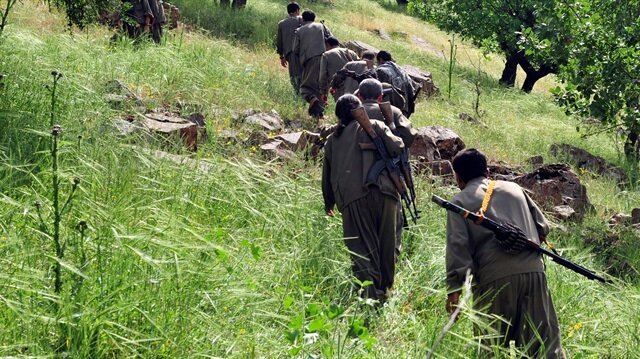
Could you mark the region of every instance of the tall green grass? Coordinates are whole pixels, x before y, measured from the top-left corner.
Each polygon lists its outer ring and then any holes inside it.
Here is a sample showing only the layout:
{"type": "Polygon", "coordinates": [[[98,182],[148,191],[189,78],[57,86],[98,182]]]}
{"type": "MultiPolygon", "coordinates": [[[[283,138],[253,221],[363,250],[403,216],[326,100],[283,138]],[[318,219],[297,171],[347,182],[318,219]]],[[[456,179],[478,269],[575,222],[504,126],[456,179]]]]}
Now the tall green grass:
{"type": "MultiPolygon", "coordinates": [[[[286,73],[265,40],[245,42],[209,37],[199,32],[170,32],[163,46],[108,41],[111,34],[101,28],[73,34],[31,28],[32,16],[50,17],[43,7],[24,1],[18,9],[17,22],[6,29],[0,48],[0,73],[8,74],[6,90],[0,94],[0,323],[0,356],[51,357],[268,357],[412,358],[425,356],[445,324],[444,251],[445,213],[427,201],[432,192],[449,197],[457,190],[423,178],[417,179],[423,219],[406,234],[392,300],[378,312],[359,299],[353,288],[348,254],[342,240],[340,220],[323,216],[317,163],[298,158],[285,163],[265,161],[243,146],[229,147],[219,141],[216,131],[233,125],[233,113],[249,108],[276,110],[289,119],[305,119],[304,102],[293,97],[286,73]],[[212,138],[185,162],[175,163],[168,155],[158,156],[159,142],[121,138],[111,129],[110,119],[123,114],[105,102],[106,82],[117,78],[146,100],[147,106],[174,109],[177,101],[204,111],[212,138]],[[62,268],[63,287],[59,294],[54,293],[53,245],[40,228],[35,202],[50,209],[51,177],[48,140],[35,132],[48,132],[49,92],[44,88],[54,67],[66,74],[59,84],[58,117],[63,128],[60,163],[64,192],[75,175],[82,180],[70,212],[63,220],[61,236],[68,244],[62,268]]],[[[527,96],[484,83],[487,128],[460,123],[455,115],[471,104],[473,69],[456,73],[451,101],[437,100],[420,103],[414,122],[418,125],[439,124],[454,128],[471,145],[485,149],[492,157],[517,162],[545,150],[552,141],[565,141],[584,146],[611,159],[616,157],[604,138],[576,139],[572,123],[543,95],[527,96]]],[[[637,285],[621,283],[602,287],[553,264],[548,264],[548,278],[562,328],[564,346],[572,357],[634,357],[639,348],[637,307],[640,303],[637,285]]],[[[608,264],[583,244],[584,233],[596,233],[596,223],[611,212],[637,207],[638,199],[634,192],[619,193],[610,183],[597,177],[583,176],[599,212],[585,224],[554,232],[550,239],[572,259],[599,270],[608,264]]],[[[351,35],[379,45],[370,34],[352,25],[349,13],[362,10],[362,17],[383,11],[375,3],[360,0],[319,7],[318,13],[341,38],[351,35]]],[[[463,358],[476,356],[478,338],[473,334],[472,323],[483,321],[470,307],[437,348],[436,357],[463,358]]],[[[447,65],[400,42],[388,45],[399,59],[431,69],[438,83],[447,65]]],[[[284,4],[257,0],[249,6],[275,14],[284,4]]],[[[162,150],[183,154],[177,145],[162,150]]],[[[186,1],[182,12],[191,11],[186,1]]]]}

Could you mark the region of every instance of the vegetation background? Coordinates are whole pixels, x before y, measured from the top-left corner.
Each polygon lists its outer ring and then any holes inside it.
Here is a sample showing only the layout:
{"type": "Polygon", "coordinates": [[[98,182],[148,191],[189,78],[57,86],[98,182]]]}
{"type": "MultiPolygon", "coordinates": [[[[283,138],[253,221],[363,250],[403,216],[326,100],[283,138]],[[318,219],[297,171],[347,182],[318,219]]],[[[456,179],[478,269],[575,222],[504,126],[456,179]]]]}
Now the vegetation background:
{"type": "MultiPolygon", "coordinates": [[[[35,0],[18,1],[0,40],[0,73],[7,75],[0,86],[0,323],[0,357],[259,357],[414,358],[424,356],[434,346],[447,318],[444,308],[444,213],[428,201],[433,192],[449,198],[457,190],[426,178],[417,179],[423,219],[407,233],[392,299],[383,310],[375,311],[353,291],[348,254],[342,242],[340,220],[326,217],[322,210],[318,163],[300,157],[286,163],[265,161],[252,149],[224,142],[217,132],[233,125],[233,113],[247,109],[276,110],[287,119],[305,118],[306,105],[291,92],[286,71],[280,67],[273,45],[276,21],[285,16],[285,1],[254,0],[242,12],[220,8],[205,0],[177,0],[185,21],[190,24],[168,32],[162,46],[111,39],[112,31],[91,25],[82,30],[68,30],[64,16],[35,0]],[[118,79],[146,100],[146,107],[175,109],[177,103],[207,115],[210,138],[192,157],[197,166],[162,159],[140,145],[160,149],[157,140],[120,138],[111,126],[112,119],[136,108],[112,108],[105,100],[109,81],[118,79]],[[58,82],[54,119],[64,129],[59,145],[60,188],[53,188],[50,124],[52,69],[65,74],[58,82]],[[61,220],[61,239],[66,255],[57,257],[52,231],[54,190],[64,199],[72,192],[74,176],[81,180],[67,213],[61,220]],[[55,267],[62,268],[62,288],[54,290],[55,267]]],[[[640,255],[632,228],[613,233],[625,239],[612,248],[605,239],[612,235],[605,222],[612,214],[640,207],[640,197],[634,187],[621,191],[612,181],[584,171],[579,173],[596,211],[579,224],[560,223],[549,238],[568,257],[598,271],[611,271],[619,277],[612,286],[591,282],[552,263],[546,269],[562,330],[565,350],[573,358],[636,358],[640,349],[640,292],[636,278],[640,255]]],[[[558,160],[547,155],[552,143],[571,143],[623,166],[620,139],[612,135],[579,136],[575,129],[578,123],[555,105],[547,90],[557,85],[553,79],[544,79],[530,95],[497,86],[503,60],[460,42],[450,100],[444,96],[420,102],[412,119],[415,127],[438,124],[455,130],[470,147],[480,148],[493,159],[521,165],[530,156],[542,154],[548,163],[558,160]],[[484,126],[460,122],[457,113],[474,111],[477,82],[481,88],[480,107],[484,126]]],[[[357,39],[390,51],[398,60],[431,71],[436,84],[445,90],[448,67],[448,34],[403,13],[390,1],[351,0],[329,3],[305,1],[341,40],[357,39]],[[411,35],[427,40],[437,51],[425,51],[412,44],[411,35]],[[383,27],[394,40],[383,41],[370,31],[383,27]]],[[[486,319],[466,307],[463,316],[435,350],[436,357],[474,357],[479,347],[471,326],[486,319]]],[[[498,355],[520,357],[514,347],[498,355]]],[[[171,152],[183,152],[177,143],[171,152]]]]}

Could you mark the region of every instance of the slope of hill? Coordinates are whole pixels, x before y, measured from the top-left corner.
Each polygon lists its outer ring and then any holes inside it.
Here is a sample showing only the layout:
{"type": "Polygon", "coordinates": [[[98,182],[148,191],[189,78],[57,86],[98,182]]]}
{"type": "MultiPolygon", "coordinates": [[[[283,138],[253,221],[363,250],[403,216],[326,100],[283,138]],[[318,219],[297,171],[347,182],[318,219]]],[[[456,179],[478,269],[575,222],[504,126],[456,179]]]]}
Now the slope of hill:
{"type": "MultiPolygon", "coordinates": [[[[450,196],[456,190],[419,178],[420,207],[425,215],[406,237],[406,251],[400,262],[393,297],[383,310],[374,311],[353,292],[349,258],[342,241],[340,221],[323,216],[317,163],[298,158],[285,163],[263,161],[250,148],[224,143],[214,133],[233,124],[233,113],[250,108],[276,110],[288,119],[304,118],[305,103],[292,95],[286,75],[268,43],[275,25],[264,19],[278,19],[284,3],[273,0],[251,0],[246,14],[218,14],[208,1],[182,0],[183,13],[213,32],[172,30],[162,46],[109,40],[112,33],[102,27],[69,33],[60,16],[31,1],[20,2],[0,43],[0,73],[7,74],[0,92],[0,313],[0,355],[40,357],[67,354],[71,357],[368,357],[413,358],[425,355],[447,320],[444,308],[444,213],[427,201],[432,192],[450,196]],[[146,106],[174,109],[176,102],[206,115],[211,138],[192,156],[202,170],[157,157],[139,145],[157,146],[152,140],[119,138],[110,121],[131,108],[112,108],[104,99],[109,81],[119,79],[146,101],[146,106]],[[61,225],[65,257],[57,260],[52,235],[52,175],[49,148],[50,71],[62,70],[55,116],[64,130],[60,156],[62,201],[71,193],[73,176],[81,181],[61,225]],[[236,30],[250,26],[255,31],[222,37],[208,19],[236,22],[236,30]],[[54,287],[55,263],[61,264],[63,282],[58,293],[54,287]]],[[[500,59],[482,60],[481,105],[485,127],[459,122],[457,113],[472,111],[479,51],[461,44],[451,99],[444,97],[421,102],[413,119],[416,126],[439,124],[456,130],[470,147],[482,148],[493,158],[516,164],[533,155],[547,153],[550,143],[565,142],[583,147],[614,162],[618,160],[613,139],[602,135],[581,139],[575,133],[575,122],[564,116],[543,90],[531,96],[498,87],[494,81],[501,68],[500,59]]],[[[640,348],[638,333],[640,294],[637,285],[620,282],[606,286],[591,282],[551,263],[547,273],[561,324],[565,349],[572,357],[634,357],[640,348]]],[[[421,22],[366,0],[351,0],[331,6],[307,2],[342,40],[357,39],[391,50],[398,60],[432,71],[437,84],[446,91],[447,61],[413,46],[409,35],[419,36],[442,50],[448,36],[421,22]],[[393,41],[383,41],[368,31],[380,27],[395,35],[393,41]]],[[[638,193],[618,190],[609,180],[585,174],[581,175],[597,211],[580,224],[557,229],[550,239],[574,260],[601,271],[606,265],[582,243],[584,237],[606,233],[603,217],[639,206],[638,193]]],[[[477,349],[471,323],[484,321],[469,308],[436,351],[440,357],[471,357],[477,349]]],[[[640,254],[627,252],[629,263],[637,263],[640,254]]]]}

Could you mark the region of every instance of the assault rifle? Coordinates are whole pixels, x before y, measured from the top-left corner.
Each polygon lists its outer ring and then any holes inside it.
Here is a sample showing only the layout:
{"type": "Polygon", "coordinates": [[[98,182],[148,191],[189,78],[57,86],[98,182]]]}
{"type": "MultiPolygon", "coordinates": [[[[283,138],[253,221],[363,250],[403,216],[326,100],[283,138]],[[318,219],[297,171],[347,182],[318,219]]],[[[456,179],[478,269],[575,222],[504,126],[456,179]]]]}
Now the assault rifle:
{"type": "Polygon", "coordinates": [[[383,170],[386,169],[391,180],[404,203],[403,210],[403,216],[405,208],[409,213],[414,223],[417,223],[418,214],[412,211],[411,201],[405,185],[401,178],[401,174],[399,164],[399,160],[390,156],[382,140],[375,131],[372,126],[369,118],[364,107],[360,106],[352,111],[353,116],[368,135],[372,141],[380,158],[371,168],[367,176],[367,182],[375,182],[379,173],[383,170]]]}
{"type": "MultiPolygon", "coordinates": [[[[416,220],[420,218],[420,212],[416,206],[416,195],[414,183],[410,165],[408,148],[405,148],[400,155],[399,167],[406,186],[409,191],[409,197],[416,220]]],[[[384,121],[394,134],[396,133],[396,127],[390,102],[383,102],[378,104],[384,118],[384,121]]],[[[406,225],[406,217],[405,219],[405,227],[406,225]]]]}
{"type": "Polygon", "coordinates": [[[540,245],[528,239],[522,229],[509,223],[499,223],[486,217],[479,215],[443,199],[437,195],[433,195],[431,200],[441,207],[458,214],[470,220],[474,223],[493,231],[496,235],[496,237],[503,247],[516,251],[523,249],[532,250],[545,255],[549,256],[551,260],[567,268],[592,280],[597,280],[604,283],[612,282],[598,275],[594,272],[559,255],[540,247],[540,245]]]}

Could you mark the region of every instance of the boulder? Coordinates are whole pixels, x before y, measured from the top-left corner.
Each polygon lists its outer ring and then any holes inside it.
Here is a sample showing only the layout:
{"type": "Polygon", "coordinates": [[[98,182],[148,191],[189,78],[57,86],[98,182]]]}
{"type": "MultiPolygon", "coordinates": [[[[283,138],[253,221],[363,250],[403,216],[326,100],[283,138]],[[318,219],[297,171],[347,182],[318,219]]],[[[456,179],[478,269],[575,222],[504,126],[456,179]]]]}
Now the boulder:
{"type": "Polygon", "coordinates": [[[431,174],[435,176],[453,176],[454,174],[453,168],[451,162],[447,160],[439,160],[435,161],[429,162],[429,166],[431,171],[431,174]]]}
{"type": "Polygon", "coordinates": [[[590,204],[585,186],[581,184],[579,177],[572,171],[569,165],[563,164],[549,164],[541,167],[530,173],[515,178],[514,181],[523,187],[531,191],[531,195],[535,202],[542,206],[545,210],[553,211],[556,206],[566,205],[571,207],[576,213],[574,218],[578,219],[582,218],[587,211],[592,209],[592,205],[590,204]]]}
{"type": "Polygon", "coordinates": [[[284,123],[282,119],[279,115],[274,109],[269,112],[260,112],[253,110],[248,110],[244,115],[240,117],[246,125],[250,125],[264,131],[278,131],[284,129],[284,123]]]}
{"type": "Polygon", "coordinates": [[[431,73],[410,65],[402,65],[401,67],[406,71],[410,78],[422,85],[422,89],[421,93],[426,97],[434,96],[439,94],[439,88],[434,84],[431,73]]]}
{"type": "Polygon", "coordinates": [[[567,205],[561,205],[557,206],[553,206],[553,213],[556,218],[563,220],[571,220],[575,218],[576,216],[576,211],[571,207],[567,205]]]}
{"type": "Polygon", "coordinates": [[[438,147],[434,141],[432,134],[427,128],[420,128],[413,142],[409,152],[414,157],[418,158],[419,161],[424,162],[432,162],[441,158],[441,156],[438,150],[438,147]]]}
{"type": "Polygon", "coordinates": [[[300,132],[288,133],[284,133],[277,136],[276,139],[282,141],[282,144],[288,149],[294,151],[299,151],[304,150],[307,146],[311,146],[319,141],[320,141],[320,134],[311,132],[302,131],[300,132]]]}
{"type": "Polygon", "coordinates": [[[380,50],[370,45],[360,41],[354,40],[353,40],[346,42],[345,47],[355,52],[360,58],[363,52],[368,50],[374,52],[376,55],[379,51],[380,50]]]}
{"type": "Polygon", "coordinates": [[[182,138],[185,144],[190,150],[195,151],[197,150],[198,140],[198,125],[187,119],[182,118],[170,113],[153,112],[143,116],[139,122],[142,127],[151,132],[158,133],[168,136],[176,136],[182,138]]]}
{"type": "Polygon", "coordinates": [[[487,165],[490,175],[491,179],[510,181],[514,181],[517,176],[523,175],[522,168],[518,167],[513,167],[502,161],[492,162],[487,165]]]}
{"type": "Polygon", "coordinates": [[[622,213],[618,213],[614,215],[609,219],[608,224],[611,226],[616,226],[620,225],[631,224],[632,222],[632,217],[633,216],[622,213]]]}
{"type": "Polygon", "coordinates": [[[550,153],[555,156],[562,157],[567,157],[570,162],[579,168],[588,170],[613,179],[620,185],[628,183],[628,177],[625,171],[621,168],[608,163],[604,158],[594,155],[583,149],[566,144],[553,144],[550,148],[550,153]]]}
{"type": "Polygon", "coordinates": [[[294,152],[288,149],[283,145],[283,141],[279,140],[274,140],[260,146],[263,155],[271,159],[281,158],[284,159],[290,159],[296,156],[295,155],[294,152]]]}
{"type": "Polygon", "coordinates": [[[441,126],[431,126],[418,129],[416,137],[410,151],[412,155],[425,157],[428,161],[439,160],[439,159],[450,160],[461,150],[465,149],[465,145],[462,140],[456,133],[449,129],[441,126]]]}

